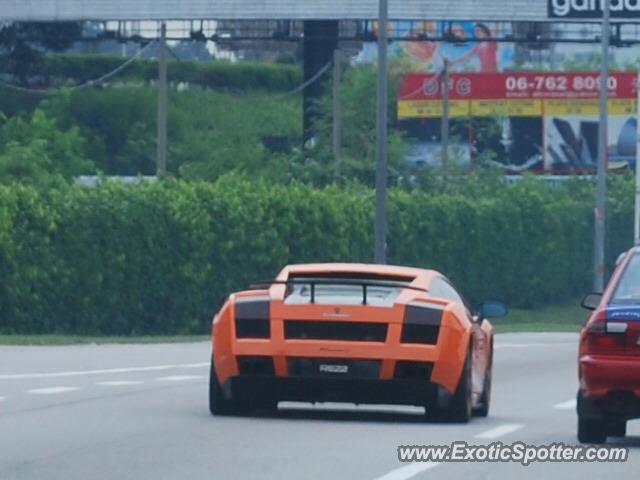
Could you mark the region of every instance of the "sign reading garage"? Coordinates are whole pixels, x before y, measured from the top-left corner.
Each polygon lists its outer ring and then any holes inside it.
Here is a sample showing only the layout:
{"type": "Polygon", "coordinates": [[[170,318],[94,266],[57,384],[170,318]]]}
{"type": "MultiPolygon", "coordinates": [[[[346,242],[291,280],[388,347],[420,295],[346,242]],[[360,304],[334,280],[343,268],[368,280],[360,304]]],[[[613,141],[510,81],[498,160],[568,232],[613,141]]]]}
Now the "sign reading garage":
{"type": "MultiPolygon", "coordinates": [[[[601,18],[603,0],[549,0],[549,18],[601,18]]],[[[640,18],[640,0],[609,0],[610,9],[612,18],[640,18]]]]}
{"type": "MultiPolygon", "coordinates": [[[[548,0],[548,14],[550,18],[563,19],[596,19],[602,17],[604,0],[548,0]]],[[[640,0],[610,0],[610,7],[611,17],[620,19],[631,18],[640,18],[640,0]]]]}

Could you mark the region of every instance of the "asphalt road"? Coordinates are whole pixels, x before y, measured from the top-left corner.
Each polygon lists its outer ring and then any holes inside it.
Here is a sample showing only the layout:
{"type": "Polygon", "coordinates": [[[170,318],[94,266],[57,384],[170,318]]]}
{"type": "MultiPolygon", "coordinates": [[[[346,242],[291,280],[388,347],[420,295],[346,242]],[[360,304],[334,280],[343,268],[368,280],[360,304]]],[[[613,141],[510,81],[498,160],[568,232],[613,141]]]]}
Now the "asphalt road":
{"type": "Polygon", "coordinates": [[[285,405],[277,415],[258,415],[248,418],[214,418],[209,415],[207,403],[209,344],[171,345],[47,347],[0,347],[0,480],[143,479],[301,479],[390,480],[444,478],[538,479],[543,478],[579,479],[605,477],[620,479],[637,477],[640,464],[640,424],[629,423],[629,437],[608,443],[631,448],[631,459],[625,464],[537,464],[526,467],[516,464],[475,463],[443,464],[401,464],[397,458],[397,445],[439,445],[461,440],[476,444],[524,442],[530,444],[550,444],[556,442],[575,444],[576,334],[507,334],[498,336],[496,344],[493,405],[489,419],[474,419],[469,425],[426,424],[413,409],[367,410],[351,406],[302,409],[305,405],[285,405]]]}

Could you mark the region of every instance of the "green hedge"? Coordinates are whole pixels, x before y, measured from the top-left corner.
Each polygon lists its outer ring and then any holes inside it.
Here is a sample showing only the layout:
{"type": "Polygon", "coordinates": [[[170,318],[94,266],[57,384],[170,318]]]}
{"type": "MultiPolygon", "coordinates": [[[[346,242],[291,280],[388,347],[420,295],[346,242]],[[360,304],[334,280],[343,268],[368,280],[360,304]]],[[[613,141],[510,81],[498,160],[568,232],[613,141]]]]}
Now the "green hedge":
{"type": "MultiPolygon", "coordinates": [[[[282,92],[292,90],[302,82],[302,73],[299,67],[289,65],[252,63],[248,62],[234,63],[223,61],[199,62],[170,60],[168,71],[170,82],[185,82],[209,88],[237,90],[241,91],[254,90],[261,90],[282,92]]],[[[126,59],[110,55],[87,55],[51,54],[42,58],[38,73],[52,85],[71,81],[78,84],[99,78],[121,66],[126,59]]],[[[114,81],[128,80],[149,82],[158,79],[158,65],[156,60],[136,60],[116,77],[114,81]]],[[[2,69],[2,65],[6,66],[10,63],[0,61],[0,73],[11,73],[2,69]]]]}
{"type": "MultiPolygon", "coordinates": [[[[372,248],[373,192],[358,188],[342,190],[333,187],[321,190],[300,184],[276,186],[235,178],[224,178],[214,184],[167,181],[160,184],[133,186],[107,184],[91,189],[75,186],[43,191],[17,186],[0,188],[0,333],[153,334],[201,333],[206,331],[212,314],[228,292],[271,277],[287,262],[369,261],[372,248]]],[[[392,191],[390,195],[390,256],[393,263],[442,269],[473,302],[489,298],[502,298],[517,307],[573,299],[589,288],[591,273],[593,190],[589,184],[575,189],[552,188],[531,180],[485,192],[439,193],[392,191]]],[[[632,180],[624,179],[612,192],[609,261],[631,244],[632,202],[632,180]]]]}

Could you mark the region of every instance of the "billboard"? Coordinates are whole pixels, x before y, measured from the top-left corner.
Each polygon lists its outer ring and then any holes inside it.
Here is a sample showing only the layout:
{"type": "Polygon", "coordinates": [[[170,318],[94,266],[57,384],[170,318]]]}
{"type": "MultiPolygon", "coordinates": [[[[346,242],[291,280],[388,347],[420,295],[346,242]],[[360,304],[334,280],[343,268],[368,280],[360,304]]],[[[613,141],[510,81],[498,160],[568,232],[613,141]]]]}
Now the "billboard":
{"type": "MultiPolygon", "coordinates": [[[[413,22],[398,21],[389,23],[389,34],[398,38],[406,38],[407,41],[392,43],[389,48],[389,58],[401,59],[414,71],[419,72],[438,71],[442,69],[446,58],[452,71],[469,71],[493,73],[515,68],[515,45],[511,43],[500,43],[490,40],[496,37],[504,37],[512,34],[511,26],[503,23],[462,21],[457,22],[417,21],[413,22]],[[442,43],[439,39],[450,35],[454,41],[442,43]]],[[[377,57],[377,45],[373,43],[365,43],[357,61],[364,63],[376,62],[377,57]]]]}
{"type": "MultiPolygon", "coordinates": [[[[538,72],[476,73],[451,73],[449,85],[450,115],[469,151],[469,162],[482,157],[484,162],[495,163],[510,172],[531,171],[553,173],[588,173],[596,167],[598,148],[598,125],[600,77],[598,73],[582,72],[538,72]]],[[[627,168],[635,166],[637,121],[637,87],[638,75],[634,73],[612,73],[608,79],[610,124],[608,146],[609,164],[611,168],[627,168]]],[[[398,96],[398,116],[404,128],[410,136],[427,139],[432,143],[438,142],[436,130],[422,137],[420,125],[433,129],[439,122],[443,112],[443,83],[439,74],[410,73],[404,77],[398,96]],[[434,124],[424,120],[437,120],[434,124]]],[[[428,150],[418,141],[422,152],[428,150]]],[[[437,163],[432,160],[423,162],[429,164],[437,163]]]]}

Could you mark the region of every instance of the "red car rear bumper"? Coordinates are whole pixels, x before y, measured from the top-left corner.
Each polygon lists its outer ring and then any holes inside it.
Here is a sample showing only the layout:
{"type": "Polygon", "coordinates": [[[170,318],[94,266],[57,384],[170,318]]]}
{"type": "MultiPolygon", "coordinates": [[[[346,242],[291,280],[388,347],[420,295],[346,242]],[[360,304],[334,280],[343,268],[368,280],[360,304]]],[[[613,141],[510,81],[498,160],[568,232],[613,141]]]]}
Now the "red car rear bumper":
{"type": "Polygon", "coordinates": [[[579,361],[580,375],[580,386],[584,401],[584,408],[589,411],[583,413],[599,414],[603,413],[634,417],[640,415],[640,357],[622,356],[593,356],[587,355],[581,357],[579,361]]]}

